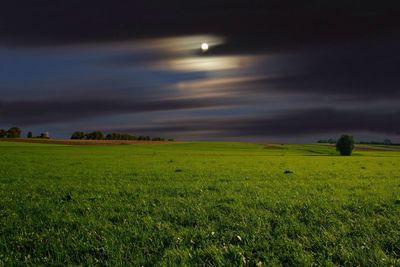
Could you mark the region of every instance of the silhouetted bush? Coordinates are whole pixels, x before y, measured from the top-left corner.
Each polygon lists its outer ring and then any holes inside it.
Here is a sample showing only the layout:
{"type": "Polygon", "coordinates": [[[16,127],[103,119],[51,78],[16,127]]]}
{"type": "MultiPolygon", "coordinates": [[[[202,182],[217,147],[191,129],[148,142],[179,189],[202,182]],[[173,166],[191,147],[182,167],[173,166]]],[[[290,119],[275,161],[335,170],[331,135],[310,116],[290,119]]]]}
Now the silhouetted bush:
{"type": "Polygon", "coordinates": [[[354,148],[354,141],[353,136],[347,135],[342,135],[338,141],[337,142],[336,147],[337,151],[339,151],[342,156],[349,156],[351,155],[354,148]]]}
{"type": "Polygon", "coordinates": [[[27,138],[32,138],[33,136],[33,134],[30,130],[27,135],[27,138]]]}

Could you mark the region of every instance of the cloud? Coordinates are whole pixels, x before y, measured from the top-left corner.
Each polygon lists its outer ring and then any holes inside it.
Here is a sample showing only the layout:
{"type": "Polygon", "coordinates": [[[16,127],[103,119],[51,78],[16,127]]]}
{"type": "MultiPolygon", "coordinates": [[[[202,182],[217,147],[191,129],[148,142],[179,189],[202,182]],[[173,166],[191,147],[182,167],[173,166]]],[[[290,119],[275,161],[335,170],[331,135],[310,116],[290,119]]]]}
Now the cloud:
{"type": "Polygon", "coordinates": [[[150,67],[157,69],[162,69],[181,72],[202,72],[221,71],[226,70],[245,69],[255,64],[261,58],[253,56],[227,56],[223,57],[190,57],[179,59],[173,59],[160,62],[150,67]]]}
{"type": "Polygon", "coordinates": [[[282,49],[286,47],[299,47],[305,44],[364,38],[398,29],[399,24],[397,11],[400,5],[397,0],[385,0],[381,1],[365,0],[361,5],[356,1],[341,0],[331,1],[300,1],[252,0],[248,1],[234,0],[228,3],[224,0],[205,0],[198,2],[180,0],[162,1],[151,1],[147,0],[111,2],[107,0],[65,0],[59,1],[43,0],[38,3],[27,0],[16,0],[3,3],[0,12],[0,44],[25,46],[40,45],[59,45],[90,42],[103,42],[162,37],[167,36],[206,33],[221,34],[231,39],[221,49],[230,51],[282,49]]]}
{"type": "Polygon", "coordinates": [[[226,137],[255,137],[259,136],[266,137],[299,137],[314,134],[354,132],[368,132],[386,134],[400,135],[400,110],[390,111],[384,111],[378,110],[370,111],[348,110],[341,110],[330,108],[319,108],[315,109],[292,110],[279,113],[260,115],[249,117],[222,118],[216,119],[190,119],[174,121],[167,121],[156,126],[150,127],[120,129],[121,131],[136,132],[162,133],[171,135],[184,133],[203,132],[203,137],[211,138],[226,137]]]}
{"type": "Polygon", "coordinates": [[[110,62],[124,66],[139,64],[153,70],[187,73],[193,72],[200,73],[214,73],[224,71],[231,71],[223,75],[209,75],[199,79],[189,80],[178,84],[178,88],[188,88],[203,87],[203,89],[210,89],[221,90],[231,86],[232,91],[255,92],[261,94],[279,93],[284,94],[301,94],[311,96],[329,96],[343,99],[369,101],[375,99],[400,99],[400,79],[398,73],[400,68],[399,41],[394,36],[384,35],[382,37],[372,40],[350,41],[339,44],[322,45],[313,47],[299,48],[295,51],[290,51],[269,54],[264,52],[253,51],[249,54],[225,54],[211,53],[206,55],[182,54],[177,53],[172,55],[158,48],[154,50],[158,57],[138,58],[120,55],[116,59],[111,58],[110,62]]]}
{"type": "Polygon", "coordinates": [[[399,41],[390,40],[380,41],[370,42],[357,42],[334,47],[324,48],[320,48],[302,53],[292,62],[288,61],[287,65],[293,68],[286,70],[284,75],[266,80],[265,82],[271,88],[289,93],[297,93],[320,95],[347,96],[360,100],[374,99],[378,98],[391,99],[395,98],[399,99],[400,93],[398,89],[400,84],[400,79],[398,75],[400,68],[400,58],[398,50],[399,41]]]}
{"type": "Polygon", "coordinates": [[[213,98],[209,97],[195,98],[170,98],[158,99],[140,97],[136,98],[128,97],[111,97],[105,98],[97,98],[99,97],[73,99],[69,98],[59,99],[61,98],[25,101],[0,102],[0,115],[2,124],[34,125],[46,123],[60,123],[90,118],[98,118],[103,116],[107,116],[157,111],[186,110],[194,109],[223,107],[238,104],[237,100],[226,98],[213,98]]]}

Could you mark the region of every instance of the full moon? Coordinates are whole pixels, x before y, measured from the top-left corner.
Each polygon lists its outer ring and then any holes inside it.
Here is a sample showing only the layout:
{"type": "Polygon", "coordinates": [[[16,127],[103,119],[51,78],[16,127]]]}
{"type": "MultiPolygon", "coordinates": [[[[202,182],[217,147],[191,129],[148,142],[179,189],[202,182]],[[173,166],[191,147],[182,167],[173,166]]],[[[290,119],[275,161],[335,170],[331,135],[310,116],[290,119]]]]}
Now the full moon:
{"type": "Polygon", "coordinates": [[[207,43],[202,43],[201,48],[203,52],[206,52],[207,51],[209,47],[207,43]]]}

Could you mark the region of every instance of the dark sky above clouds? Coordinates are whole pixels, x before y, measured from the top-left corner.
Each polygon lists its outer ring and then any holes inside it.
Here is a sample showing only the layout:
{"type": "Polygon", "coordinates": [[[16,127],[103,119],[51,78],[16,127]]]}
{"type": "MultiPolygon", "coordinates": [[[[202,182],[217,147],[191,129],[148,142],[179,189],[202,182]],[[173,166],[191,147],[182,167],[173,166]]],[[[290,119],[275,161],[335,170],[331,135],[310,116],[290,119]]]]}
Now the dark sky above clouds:
{"type": "Polygon", "coordinates": [[[68,137],[73,130],[95,130],[128,132],[134,134],[158,135],[180,139],[257,140],[308,142],[336,136],[343,133],[351,133],[360,139],[377,140],[389,138],[400,143],[400,2],[395,0],[372,1],[337,0],[279,1],[266,0],[228,1],[217,0],[189,1],[178,0],[166,1],[151,0],[125,1],[88,0],[84,1],[16,0],[0,2],[0,129],[18,125],[24,129],[39,132],[48,131],[55,137],[68,137]],[[200,48],[203,41],[209,44],[209,50],[203,54],[200,48]]]}

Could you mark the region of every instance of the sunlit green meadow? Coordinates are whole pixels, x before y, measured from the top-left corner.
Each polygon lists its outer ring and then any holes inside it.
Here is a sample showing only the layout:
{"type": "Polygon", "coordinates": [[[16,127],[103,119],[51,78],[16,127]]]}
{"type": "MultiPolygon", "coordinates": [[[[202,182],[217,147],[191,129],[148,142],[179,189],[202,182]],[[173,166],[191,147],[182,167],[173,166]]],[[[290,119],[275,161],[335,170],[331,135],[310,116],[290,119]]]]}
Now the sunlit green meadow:
{"type": "Polygon", "coordinates": [[[77,146],[0,142],[0,266],[29,265],[170,266],[309,266],[313,265],[332,266],[400,266],[400,149],[390,149],[386,147],[365,148],[355,151],[352,157],[339,157],[333,147],[322,145],[268,145],[244,143],[227,143],[199,142],[134,145],[77,146]]]}

